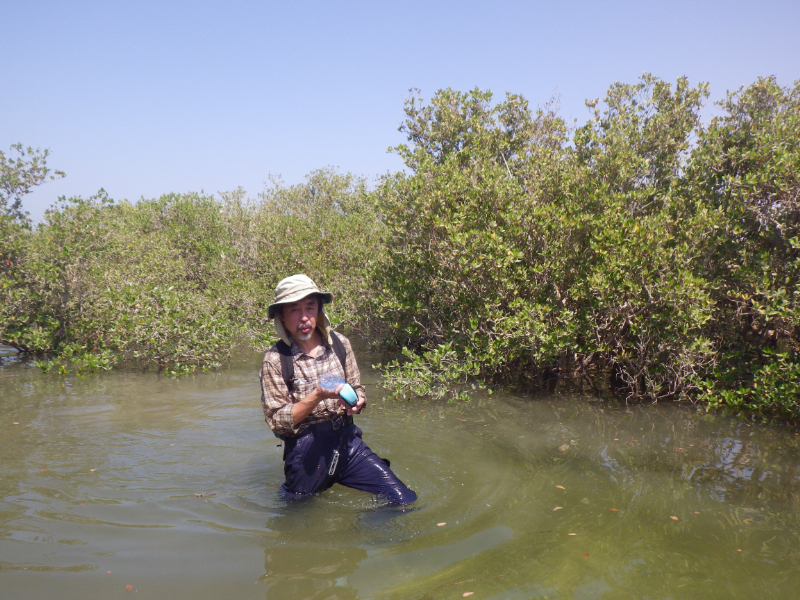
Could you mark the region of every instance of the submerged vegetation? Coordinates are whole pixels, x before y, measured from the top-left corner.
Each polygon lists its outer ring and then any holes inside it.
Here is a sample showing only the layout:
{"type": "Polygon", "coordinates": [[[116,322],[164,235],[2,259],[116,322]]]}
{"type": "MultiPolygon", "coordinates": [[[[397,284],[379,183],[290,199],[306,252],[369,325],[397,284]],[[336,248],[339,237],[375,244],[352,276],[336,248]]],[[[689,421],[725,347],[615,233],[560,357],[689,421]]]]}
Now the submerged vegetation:
{"type": "Polygon", "coordinates": [[[553,103],[534,111],[518,94],[494,104],[491,92],[441,90],[427,104],[416,95],[407,100],[403,126],[409,142],[394,149],[405,162],[406,172],[388,175],[370,190],[361,179],[327,170],[312,173],[303,185],[274,184],[254,202],[239,191],[215,197],[190,194],[116,204],[104,196],[64,200],[34,229],[1,197],[0,342],[28,352],[66,358],[79,369],[94,369],[125,359],[173,371],[216,365],[242,340],[263,347],[271,333],[265,311],[279,278],[301,270],[339,293],[333,316],[403,350],[403,358],[388,366],[386,380],[398,395],[460,396],[472,385],[494,382],[539,386],[558,377],[579,378],[631,401],[685,398],[800,422],[800,82],[790,89],[767,77],[728,96],[707,125],[699,117],[708,89],[679,79],[674,86],[647,74],[634,84],[613,84],[603,101],[586,102],[593,114],[585,125],[573,128],[559,117],[553,103]]]}

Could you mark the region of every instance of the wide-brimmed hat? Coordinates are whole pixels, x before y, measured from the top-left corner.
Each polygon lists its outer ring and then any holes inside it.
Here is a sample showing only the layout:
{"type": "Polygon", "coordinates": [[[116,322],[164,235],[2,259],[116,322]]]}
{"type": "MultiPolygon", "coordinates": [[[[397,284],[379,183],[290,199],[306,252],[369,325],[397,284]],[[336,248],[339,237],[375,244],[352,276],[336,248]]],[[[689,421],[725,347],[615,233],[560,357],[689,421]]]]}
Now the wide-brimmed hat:
{"type": "MultiPolygon", "coordinates": [[[[274,327],[279,336],[287,345],[291,345],[291,337],[284,327],[283,323],[276,313],[276,308],[281,305],[297,302],[311,295],[318,295],[324,304],[330,303],[333,297],[332,293],[319,290],[314,282],[307,276],[303,274],[296,274],[281,280],[276,287],[275,299],[268,309],[268,315],[273,321],[274,327]]],[[[330,335],[330,320],[322,309],[317,320],[317,325],[328,344],[332,343],[330,335]]]]}

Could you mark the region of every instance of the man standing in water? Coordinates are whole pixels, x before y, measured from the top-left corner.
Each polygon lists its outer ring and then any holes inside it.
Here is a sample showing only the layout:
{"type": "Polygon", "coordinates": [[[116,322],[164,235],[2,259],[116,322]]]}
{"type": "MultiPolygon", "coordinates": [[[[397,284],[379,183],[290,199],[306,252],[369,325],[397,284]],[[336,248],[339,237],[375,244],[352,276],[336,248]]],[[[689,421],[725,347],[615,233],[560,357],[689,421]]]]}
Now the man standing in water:
{"type": "Polygon", "coordinates": [[[362,412],[365,406],[364,388],[360,383],[360,375],[350,343],[345,337],[332,331],[323,305],[332,302],[332,293],[320,291],[309,277],[299,274],[283,279],[277,286],[275,299],[267,311],[281,340],[266,352],[261,368],[262,404],[266,421],[275,435],[284,440],[284,466],[285,480],[280,493],[286,498],[300,498],[319,493],[337,483],[377,495],[392,504],[404,505],[416,501],[416,494],[402,483],[389,468],[389,464],[373,453],[362,440],[362,431],[354,424],[352,415],[362,412]],[[351,408],[337,395],[341,386],[334,391],[327,390],[319,385],[319,376],[327,372],[338,375],[355,389],[359,401],[351,408]]]}

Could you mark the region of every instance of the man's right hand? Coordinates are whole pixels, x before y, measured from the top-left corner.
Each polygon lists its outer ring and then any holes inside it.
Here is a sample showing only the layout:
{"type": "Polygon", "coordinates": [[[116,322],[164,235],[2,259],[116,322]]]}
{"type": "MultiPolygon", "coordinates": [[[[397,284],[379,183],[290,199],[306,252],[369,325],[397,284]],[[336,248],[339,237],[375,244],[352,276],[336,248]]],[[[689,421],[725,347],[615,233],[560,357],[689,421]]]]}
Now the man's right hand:
{"type": "Polygon", "coordinates": [[[343,384],[337,387],[334,391],[327,390],[318,385],[311,393],[301,400],[293,405],[292,410],[292,419],[295,427],[307,417],[319,403],[326,399],[335,399],[339,398],[338,393],[343,388],[343,384]]]}
{"type": "Polygon", "coordinates": [[[339,393],[344,386],[344,384],[340,384],[335,390],[331,391],[324,388],[318,385],[315,391],[321,396],[320,401],[323,399],[335,399],[339,398],[339,393]]]}

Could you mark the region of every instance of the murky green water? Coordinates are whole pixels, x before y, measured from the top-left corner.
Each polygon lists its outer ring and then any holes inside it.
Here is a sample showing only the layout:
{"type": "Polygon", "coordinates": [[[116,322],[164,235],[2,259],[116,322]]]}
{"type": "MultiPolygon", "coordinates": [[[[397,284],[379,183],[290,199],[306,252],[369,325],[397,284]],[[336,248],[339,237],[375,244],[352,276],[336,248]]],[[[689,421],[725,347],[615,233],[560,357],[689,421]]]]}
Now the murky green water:
{"type": "MultiPolygon", "coordinates": [[[[261,356],[247,355],[222,371],[175,379],[140,373],[113,373],[82,379],[45,375],[23,364],[6,362],[0,369],[0,594],[1,598],[265,598],[270,600],[375,598],[420,599],[460,598],[469,591],[474,599],[794,598],[800,596],[800,438],[789,430],[752,425],[671,406],[619,407],[568,398],[534,399],[493,396],[458,405],[384,402],[372,384],[370,410],[358,420],[367,441],[421,497],[412,510],[379,508],[367,495],[337,486],[309,503],[285,507],[276,494],[282,479],[281,450],[263,422],[256,374],[261,356]]],[[[367,385],[377,381],[364,351],[359,352],[367,385]]]]}

